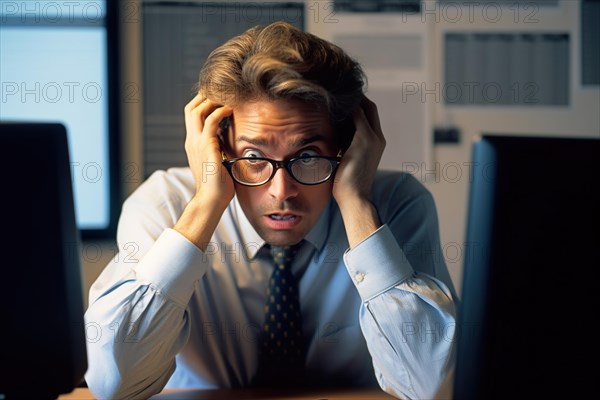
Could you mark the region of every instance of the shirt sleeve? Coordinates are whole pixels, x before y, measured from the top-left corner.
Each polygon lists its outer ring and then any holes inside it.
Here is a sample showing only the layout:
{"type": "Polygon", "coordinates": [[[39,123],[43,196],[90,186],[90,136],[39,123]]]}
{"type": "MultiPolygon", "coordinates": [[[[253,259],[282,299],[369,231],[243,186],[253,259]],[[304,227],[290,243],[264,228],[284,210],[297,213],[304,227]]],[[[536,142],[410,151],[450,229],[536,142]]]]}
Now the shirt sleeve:
{"type": "Polygon", "coordinates": [[[168,227],[178,211],[169,210],[144,197],[147,186],[125,202],[119,223],[118,240],[119,248],[125,250],[115,256],[91,287],[89,305],[85,315],[88,359],[88,369],[85,376],[86,382],[92,393],[98,398],[147,398],[161,391],[175,369],[175,356],[187,341],[190,330],[186,306],[193,292],[195,283],[202,277],[208,268],[206,257],[196,246],[181,235],[168,227]]]}
{"type": "Polygon", "coordinates": [[[427,191],[423,196],[414,197],[405,207],[399,207],[389,216],[384,217],[388,222],[344,255],[346,267],[363,301],[359,316],[362,331],[372,358],[376,377],[383,390],[400,398],[411,399],[434,398],[452,375],[454,362],[455,296],[440,249],[436,214],[432,199],[427,191]]]}

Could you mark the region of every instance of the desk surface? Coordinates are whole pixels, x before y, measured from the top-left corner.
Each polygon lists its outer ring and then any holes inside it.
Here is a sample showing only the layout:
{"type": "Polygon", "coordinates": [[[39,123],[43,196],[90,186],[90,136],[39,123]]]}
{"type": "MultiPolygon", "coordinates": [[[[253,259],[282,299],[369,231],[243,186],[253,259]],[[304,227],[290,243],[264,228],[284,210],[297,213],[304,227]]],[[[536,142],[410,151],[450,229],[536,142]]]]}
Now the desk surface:
{"type": "MultiPolygon", "coordinates": [[[[338,389],[310,389],[300,391],[296,390],[256,389],[235,389],[229,390],[225,389],[209,390],[181,390],[167,389],[161,393],[152,397],[152,400],[216,400],[231,399],[242,400],[261,399],[284,400],[288,399],[299,400],[386,400],[396,399],[379,389],[354,389],[350,390],[338,389]]],[[[93,400],[94,398],[87,388],[77,388],[71,393],[59,396],[58,400],[93,400]]]]}

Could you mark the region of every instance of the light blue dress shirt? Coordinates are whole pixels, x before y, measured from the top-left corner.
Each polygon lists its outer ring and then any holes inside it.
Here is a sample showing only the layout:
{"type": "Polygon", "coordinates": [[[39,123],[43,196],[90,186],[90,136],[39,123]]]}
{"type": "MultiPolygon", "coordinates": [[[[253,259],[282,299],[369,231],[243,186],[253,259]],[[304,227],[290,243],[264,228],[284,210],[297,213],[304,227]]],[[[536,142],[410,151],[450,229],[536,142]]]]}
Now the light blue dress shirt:
{"type": "MultiPolygon", "coordinates": [[[[203,252],[172,228],[194,193],[195,186],[190,168],[175,168],[155,173],[124,202],[116,240],[121,251],[106,267],[90,290],[89,307],[85,315],[89,368],[85,377],[91,392],[100,398],[147,398],[166,387],[189,388],[243,387],[249,385],[258,367],[258,337],[264,318],[265,289],[273,268],[262,239],[251,226],[235,197],[226,209],[207,249],[203,252]]],[[[383,225],[350,251],[340,212],[333,198],[307,237],[291,268],[299,283],[304,335],[307,341],[306,370],[311,383],[366,386],[379,384],[385,391],[399,398],[433,398],[453,370],[456,295],[441,252],[436,209],[431,195],[419,181],[405,173],[379,171],[375,180],[372,199],[383,225]]]]}

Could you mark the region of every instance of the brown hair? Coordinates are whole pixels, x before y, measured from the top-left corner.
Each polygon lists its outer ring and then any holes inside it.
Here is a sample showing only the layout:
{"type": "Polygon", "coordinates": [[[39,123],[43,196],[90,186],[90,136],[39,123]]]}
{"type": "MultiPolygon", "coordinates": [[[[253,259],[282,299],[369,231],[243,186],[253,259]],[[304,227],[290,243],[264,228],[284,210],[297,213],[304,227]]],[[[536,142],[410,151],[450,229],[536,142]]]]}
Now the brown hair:
{"type": "Polygon", "coordinates": [[[204,95],[213,101],[233,107],[246,101],[287,99],[305,101],[326,110],[336,131],[345,133],[337,133],[341,146],[346,147],[349,143],[354,131],[352,115],[359,106],[362,98],[366,77],[360,65],[339,47],[314,35],[304,32],[285,22],[275,22],[265,26],[256,26],[233,38],[211,52],[201,70],[198,86],[204,95]]]}

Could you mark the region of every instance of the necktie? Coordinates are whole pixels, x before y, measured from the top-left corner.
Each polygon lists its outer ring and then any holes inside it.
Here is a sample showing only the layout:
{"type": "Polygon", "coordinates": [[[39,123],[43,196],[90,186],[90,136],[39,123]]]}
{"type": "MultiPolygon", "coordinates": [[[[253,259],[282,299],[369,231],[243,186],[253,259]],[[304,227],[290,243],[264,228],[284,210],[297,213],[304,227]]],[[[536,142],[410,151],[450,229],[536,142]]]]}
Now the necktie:
{"type": "Polygon", "coordinates": [[[259,343],[259,367],[255,382],[256,386],[288,386],[301,384],[303,379],[303,372],[305,357],[305,345],[302,332],[298,285],[291,271],[291,263],[299,245],[282,247],[278,246],[271,246],[271,253],[274,263],[274,269],[268,283],[265,307],[265,319],[259,343]]]}

